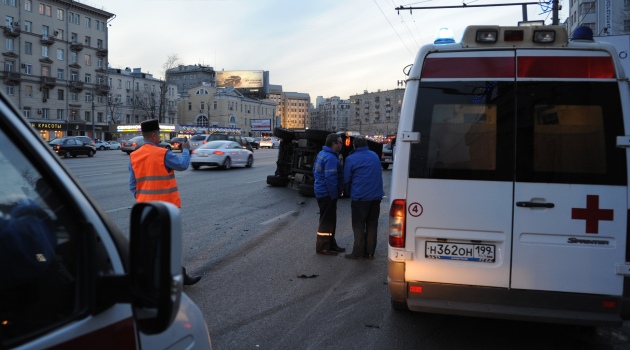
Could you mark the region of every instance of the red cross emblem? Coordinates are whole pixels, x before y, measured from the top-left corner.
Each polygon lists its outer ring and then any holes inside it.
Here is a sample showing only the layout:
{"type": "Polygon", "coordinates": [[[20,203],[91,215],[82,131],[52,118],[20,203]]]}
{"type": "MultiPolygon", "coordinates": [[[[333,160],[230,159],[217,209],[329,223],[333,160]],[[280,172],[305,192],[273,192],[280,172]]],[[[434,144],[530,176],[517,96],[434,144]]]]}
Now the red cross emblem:
{"type": "Polygon", "coordinates": [[[598,234],[598,224],[600,220],[613,221],[613,215],[614,211],[611,209],[599,209],[599,195],[587,195],[586,208],[572,208],[572,219],[582,220],[586,220],[586,233],[598,234]]]}

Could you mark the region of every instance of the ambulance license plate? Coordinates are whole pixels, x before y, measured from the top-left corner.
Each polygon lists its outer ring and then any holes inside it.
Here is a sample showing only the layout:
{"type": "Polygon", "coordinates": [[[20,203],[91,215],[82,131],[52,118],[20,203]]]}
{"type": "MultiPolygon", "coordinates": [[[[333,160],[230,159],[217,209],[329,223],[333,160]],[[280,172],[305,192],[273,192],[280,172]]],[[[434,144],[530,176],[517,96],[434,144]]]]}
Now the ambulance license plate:
{"type": "Polygon", "coordinates": [[[427,241],[425,247],[425,257],[432,259],[441,259],[456,260],[480,262],[492,263],[495,262],[495,245],[481,244],[457,243],[437,242],[427,241]]]}

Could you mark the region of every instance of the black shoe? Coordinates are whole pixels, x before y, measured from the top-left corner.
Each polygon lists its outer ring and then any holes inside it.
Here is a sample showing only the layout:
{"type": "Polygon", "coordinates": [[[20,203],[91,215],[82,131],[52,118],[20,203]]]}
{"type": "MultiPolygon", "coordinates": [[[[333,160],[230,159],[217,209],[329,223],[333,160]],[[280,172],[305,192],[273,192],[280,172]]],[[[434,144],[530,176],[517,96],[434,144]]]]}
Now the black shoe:
{"type": "Polygon", "coordinates": [[[345,258],[348,259],[356,260],[361,259],[361,258],[352,254],[345,254],[345,258]]]}
{"type": "Polygon", "coordinates": [[[336,251],[337,252],[342,253],[346,251],[346,248],[343,248],[338,246],[336,247],[331,249],[332,251],[336,251]]]}
{"type": "Polygon", "coordinates": [[[197,283],[201,278],[201,276],[195,276],[193,277],[186,275],[184,277],[184,285],[193,285],[197,283]]]}
{"type": "Polygon", "coordinates": [[[336,256],[338,254],[337,251],[331,250],[323,250],[319,251],[316,251],[317,254],[327,255],[336,256]]]}

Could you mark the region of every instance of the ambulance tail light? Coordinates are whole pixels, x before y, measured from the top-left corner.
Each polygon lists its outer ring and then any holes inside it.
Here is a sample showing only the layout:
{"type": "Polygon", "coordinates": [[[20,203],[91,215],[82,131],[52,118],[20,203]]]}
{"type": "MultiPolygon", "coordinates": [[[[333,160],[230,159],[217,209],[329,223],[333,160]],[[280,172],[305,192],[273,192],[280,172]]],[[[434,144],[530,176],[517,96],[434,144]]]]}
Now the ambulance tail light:
{"type": "Polygon", "coordinates": [[[389,246],[396,248],[405,248],[405,237],[406,201],[402,199],[398,199],[393,201],[390,208],[389,219],[389,246]]]}
{"type": "Polygon", "coordinates": [[[493,43],[497,41],[498,31],[494,30],[480,30],[476,32],[476,42],[483,43],[493,43]]]}
{"type": "Polygon", "coordinates": [[[535,30],[534,33],[533,37],[533,41],[539,43],[551,43],[555,41],[555,31],[551,30],[535,30]]]}

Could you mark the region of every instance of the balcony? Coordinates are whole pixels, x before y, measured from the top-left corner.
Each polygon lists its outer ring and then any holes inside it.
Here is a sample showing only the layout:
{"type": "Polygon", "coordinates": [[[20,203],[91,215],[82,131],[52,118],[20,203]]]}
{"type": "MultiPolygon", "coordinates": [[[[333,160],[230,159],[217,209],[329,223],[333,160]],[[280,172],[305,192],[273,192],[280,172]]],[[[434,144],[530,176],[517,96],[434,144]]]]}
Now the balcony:
{"type": "Polygon", "coordinates": [[[19,83],[21,80],[21,75],[19,72],[5,71],[4,72],[4,80],[5,84],[8,83],[19,83]]]}
{"type": "Polygon", "coordinates": [[[44,76],[42,76],[41,79],[41,83],[44,88],[54,88],[56,85],[56,78],[44,76]]]}
{"type": "Polygon", "coordinates": [[[110,91],[110,86],[106,84],[97,84],[96,86],[95,93],[99,95],[107,95],[110,91]]]}
{"type": "Polygon", "coordinates": [[[108,55],[108,50],[104,48],[97,48],[96,55],[99,57],[104,57],[108,55]]]}
{"type": "Polygon", "coordinates": [[[84,83],[81,81],[70,81],[69,83],[69,87],[71,92],[81,92],[84,88],[84,83]]]}
{"type": "Polygon", "coordinates": [[[41,44],[44,45],[48,46],[53,44],[55,40],[53,39],[55,38],[46,34],[42,34],[40,41],[41,44]]]}
{"type": "Polygon", "coordinates": [[[9,26],[8,26],[3,28],[4,35],[9,38],[14,38],[18,37],[21,33],[21,29],[19,27],[9,26]]]}
{"type": "Polygon", "coordinates": [[[78,52],[82,50],[83,50],[84,46],[82,43],[74,42],[72,42],[70,46],[71,51],[78,52]]]}

